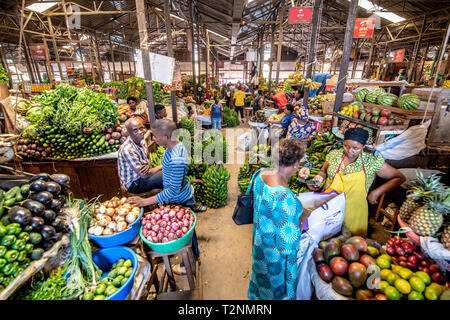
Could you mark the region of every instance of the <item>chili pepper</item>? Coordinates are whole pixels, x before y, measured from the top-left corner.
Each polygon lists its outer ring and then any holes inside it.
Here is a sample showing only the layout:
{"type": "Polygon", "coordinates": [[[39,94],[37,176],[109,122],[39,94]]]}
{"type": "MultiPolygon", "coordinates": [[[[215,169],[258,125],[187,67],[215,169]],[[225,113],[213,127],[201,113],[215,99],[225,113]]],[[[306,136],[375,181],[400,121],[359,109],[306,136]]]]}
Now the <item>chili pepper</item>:
{"type": "Polygon", "coordinates": [[[6,254],[7,250],[8,249],[4,246],[0,246],[0,257],[2,257],[6,254]]]}
{"type": "Polygon", "coordinates": [[[7,264],[7,260],[3,258],[0,258],[0,268],[2,268],[7,264]]]}
{"type": "Polygon", "coordinates": [[[26,242],[24,240],[20,239],[19,239],[10,247],[15,250],[21,251],[25,249],[26,242]]]}
{"type": "Polygon", "coordinates": [[[6,236],[6,227],[2,225],[0,225],[0,235],[2,238],[5,234],[6,236]]]}
{"type": "Polygon", "coordinates": [[[4,214],[5,210],[4,204],[5,202],[5,198],[2,198],[1,202],[0,200],[0,217],[4,214]]]}
{"type": "Polygon", "coordinates": [[[22,262],[27,258],[27,252],[24,250],[23,250],[19,252],[19,257],[18,255],[17,261],[22,262]]]}
{"type": "Polygon", "coordinates": [[[21,239],[25,241],[25,242],[29,242],[28,241],[30,237],[28,232],[22,232],[18,235],[18,239],[21,239]]]}
{"type": "Polygon", "coordinates": [[[6,227],[6,234],[9,235],[16,235],[20,234],[22,230],[19,223],[14,223],[7,226],[6,227]]]}
{"type": "Polygon", "coordinates": [[[12,263],[9,263],[7,264],[1,268],[2,273],[8,276],[9,275],[13,273],[14,265],[13,267],[12,263]]]}
{"type": "Polygon", "coordinates": [[[9,247],[10,246],[16,241],[16,237],[13,235],[7,235],[3,236],[1,241],[0,244],[0,245],[9,247]]]}
{"type": "Polygon", "coordinates": [[[20,187],[17,186],[12,188],[5,194],[5,199],[11,199],[16,197],[17,192],[20,192],[20,187]]]}
{"type": "Polygon", "coordinates": [[[8,262],[12,262],[14,261],[18,258],[19,252],[16,250],[10,250],[5,254],[5,258],[8,262]]]}
{"type": "Polygon", "coordinates": [[[26,254],[31,254],[34,248],[34,245],[30,243],[28,243],[25,245],[25,249],[24,250],[28,253],[26,254]]]}

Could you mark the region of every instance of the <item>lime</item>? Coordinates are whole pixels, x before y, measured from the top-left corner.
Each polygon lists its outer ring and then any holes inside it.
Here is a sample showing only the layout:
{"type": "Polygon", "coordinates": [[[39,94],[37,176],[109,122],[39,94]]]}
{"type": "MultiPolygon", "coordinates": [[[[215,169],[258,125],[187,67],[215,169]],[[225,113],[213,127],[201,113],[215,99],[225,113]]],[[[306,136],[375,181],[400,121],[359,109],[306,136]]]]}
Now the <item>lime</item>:
{"type": "Polygon", "coordinates": [[[421,278],[420,278],[417,276],[412,276],[409,280],[410,286],[411,284],[412,289],[418,292],[423,292],[425,289],[425,285],[421,278]]]}
{"type": "Polygon", "coordinates": [[[113,280],[112,285],[118,288],[121,286],[121,281],[123,280],[124,276],[120,275],[118,276],[113,280]]]}
{"type": "Polygon", "coordinates": [[[125,262],[126,261],[122,258],[120,259],[116,262],[116,267],[122,267],[125,262]]]}
{"type": "Polygon", "coordinates": [[[385,291],[385,290],[389,285],[390,284],[386,281],[380,281],[379,286],[380,286],[380,290],[383,294],[385,291]]]}
{"type": "Polygon", "coordinates": [[[107,297],[103,295],[98,295],[96,296],[95,296],[93,300],[103,300],[107,297]]]}
{"type": "Polygon", "coordinates": [[[435,288],[438,292],[440,296],[444,291],[445,287],[438,284],[434,282],[429,285],[429,287],[435,288]]]}
{"type": "Polygon", "coordinates": [[[395,265],[391,265],[392,271],[397,274],[403,269],[401,266],[395,265]]]}
{"type": "Polygon", "coordinates": [[[425,300],[424,295],[423,297],[422,293],[416,291],[412,291],[408,296],[408,300],[425,300]]]}
{"type": "Polygon", "coordinates": [[[100,283],[96,288],[95,290],[95,294],[98,295],[103,295],[103,293],[104,293],[106,289],[106,285],[104,283],[100,283]]]}
{"type": "Polygon", "coordinates": [[[418,271],[414,274],[418,277],[423,281],[425,285],[429,285],[431,282],[430,276],[425,272],[421,271],[418,271]]]}
{"type": "Polygon", "coordinates": [[[127,259],[123,264],[123,266],[128,268],[132,266],[132,261],[129,259],[127,259]]]}
{"type": "Polygon", "coordinates": [[[442,294],[441,293],[440,300],[450,300],[450,289],[445,290],[442,294]]]}
{"type": "Polygon", "coordinates": [[[414,274],[411,270],[406,268],[402,268],[399,273],[398,273],[400,277],[407,280],[411,278],[414,274]]]}
{"type": "Polygon", "coordinates": [[[93,292],[86,292],[83,297],[83,300],[93,300],[95,295],[94,294],[93,292]]]}
{"type": "Polygon", "coordinates": [[[384,294],[387,296],[389,300],[400,300],[401,297],[400,294],[396,288],[392,286],[388,286],[385,290],[384,294]]]}
{"type": "Polygon", "coordinates": [[[430,286],[428,286],[425,290],[425,296],[427,300],[438,300],[440,294],[438,289],[434,287],[430,286]]]}
{"type": "Polygon", "coordinates": [[[403,294],[409,294],[411,291],[411,286],[408,281],[407,281],[403,279],[397,279],[395,282],[395,288],[400,292],[403,294]]]}
{"type": "Polygon", "coordinates": [[[387,280],[387,278],[389,275],[390,273],[391,275],[392,271],[388,269],[384,269],[380,271],[380,276],[382,280],[387,280]]]}
{"type": "Polygon", "coordinates": [[[121,282],[121,286],[123,286],[129,278],[128,277],[124,277],[126,278],[123,278],[121,282]]]}
{"type": "Polygon", "coordinates": [[[395,281],[401,278],[396,274],[391,272],[388,276],[387,279],[387,280],[390,285],[394,285],[395,281]]]}
{"type": "Polygon", "coordinates": [[[381,256],[376,259],[376,261],[377,265],[382,269],[388,269],[390,266],[390,261],[386,258],[381,256]]]}

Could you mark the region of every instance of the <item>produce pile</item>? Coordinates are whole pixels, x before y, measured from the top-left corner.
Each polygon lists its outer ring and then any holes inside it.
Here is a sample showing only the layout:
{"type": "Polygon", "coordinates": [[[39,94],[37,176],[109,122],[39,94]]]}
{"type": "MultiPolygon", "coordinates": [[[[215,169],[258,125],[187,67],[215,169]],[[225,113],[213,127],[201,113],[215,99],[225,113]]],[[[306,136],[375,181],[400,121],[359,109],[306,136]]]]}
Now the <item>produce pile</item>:
{"type": "Polygon", "coordinates": [[[258,170],[262,168],[269,167],[271,163],[270,158],[267,158],[267,160],[263,159],[258,159],[261,161],[255,162],[251,161],[248,159],[250,158],[246,159],[244,165],[240,168],[238,176],[238,183],[241,194],[245,194],[248,188],[252,178],[253,174],[257,172],[258,170]]]}
{"type": "Polygon", "coordinates": [[[440,284],[445,283],[445,278],[439,271],[439,267],[433,264],[431,259],[427,258],[410,243],[397,237],[391,238],[386,246],[386,251],[392,252],[394,247],[395,252],[404,254],[392,257],[384,252],[382,247],[381,253],[377,248],[367,245],[366,239],[355,235],[343,243],[337,239],[332,239],[327,242],[323,241],[313,252],[313,258],[316,264],[317,271],[321,279],[331,284],[333,290],[346,297],[354,297],[359,300],[399,300],[403,298],[410,300],[429,300],[448,299],[450,291],[440,284]],[[429,276],[430,270],[424,267],[422,271],[413,272],[412,268],[416,266],[419,260],[422,266],[428,265],[434,271],[432,280],[429,276]],[[381,269],[380,278],[374,276],[379,267],[381,269]]]}
{"type": "Polygon", "coordinates": [[[9,80],[9,78],[7,73],[2,64],[0,62],[0,83],[6,83],[8,86],[9,80]]]}
{"type": "Polygon", "coordinates": [[[368,131],[369,135],[368,137],[367,144],[370,145],[374,143],[375,133],[374,134],[374,129],[366,127],[360,124],[355,123],[348,120],[342,120],[342,119],[338,122],[339,124],[339,129],[338,129],[342,136],[343,136],[347,129],[352,128],[362,128],[367,131],[368,131]]]}
{"type": "Polygon", "coordinates": [[[170,205],[172,206],[162,206],[153,210],[153,211],[141,219],[142,227],[142,234],[147,241],[155,243],[164,243],[173,241],[183,237],[192,227],[196,218],[192,213],[190,208],[185,208],[178,206],[170,205]]]}
{"type": "Polygon", "coordinates": [[[239,125],[240,123],[238,117],[238,115],[236,111],[231,109],[227,107],[223,107],[223,124],[227,126],[228,127],[235,127],[239,125]]]}
{"type": "Polygon", "coordinates": [[[209,207],[214,208],[218,208],[226,205],[228,192],[228,182],[230,178],[230,175],[226,169],[221,165],[216,166],[212,165],[206,170],[202,178],[203,184],[199,197],[199,202],[203,203],[209,207]]]}
{"type": "Polygon", "coordinates": [[[339,113],[356,119],[370,123],[375,124],[382,126],[386,126],[399,125],[403,124],[403,120],[396,115],[392,114],[390,110],[374,108],[370,111],[369,109],[366,110],[361,102],[354,102],[349,105],[345,107],[342,107],[339,113]]]}
{"type": "Polygon", "coordinates": [[[322,97],[323,96],[317,95],[309,99],[308,108],[308,112],[311,114],[317,114],[321,115],[323,114],[323,110],[322,101],[324,101],[322,97]]]}
{"type": "Polygon", "coordinates": [[[399,97],[395,94],[387,93],[383,88],[378,88],[371,92],[366,88],[362,88],[355,93],[355,97],[357,101],[362,102],[366,102],[374,104],[378,104],[383,106],[398,107],[402,109],[409,110],[417,110],[420,105],[420,100],[418,96],[414,94],[404,94],[399,97]]]}
{"type": "Polygon", "coordinates": [[[441,234],[440,240],[444,247],[450,250],[450,223],[443,221],[450,216],[450,189],[440,182],[441,177],[434,174],[425,178],[421,172],[417,172],[417,179],[411,181],[407,198],[403,203],[399,211],[399,215],[402,220],[409,225],[414,232],[421,236],[429,236],[433,237],[441,234]]]}
{"type": "Polygon", "coordinates": [[[181,120],[180,125],[181,123],[181,128],[182,128],[189,131],[190,135],[193,136],[195,132],[195,127],[194,122],[193,120],[186,117],[183,117],[181,120]]]}
{"type": "Polygon", "coordinates": [[[264,110],[258,110],[254,116],[251,119],[252,122],[263,123],[267,120],[267,118],[264,110]]]}
{"type": "Polygon", "coordinates": [[[279,121],[283,119],[281,118],[283,118],[285,114],[283,113],[279,113],[281,114],[272,114],[269,118],[268,120],[271,121],[279,121]]]}
{"type": "Polygon", "coordinates": [[[126,196],[120,199],[117,197],[113,197],[112,199],[96,205],[92,214],[94,218],[90,221],[90,226],[88,233],[95,236],[107,236],[122,232],[129,228],[139,217],[141,209],[138,207],[134,207],[130,204],[126,203],[127,199],[126,196]]]}
{"type": "Polygon", "coordinates": [[[103,300],[115,293],[118,290],[126,283],[133,272],[133,265],[130,259],[124,260],[126,259],[121,258],[113,264],[111,269],[106,276],[102,279],[100,283],[95,286],[90,287],[83,295],[83,300],[103,300]]]}
{"type": "Polygon", "coordinates": [[[30,124],[22,131],[17,150],[20,155],[39,158],[70,159],[93,156],[116,151],[125,138],[121,134],[122,130],[118,122],[118,111],[116,106],[104,93],[96,93],[83,88],[76,88],[66,85],[60,85],[54,90],[46,91],[34,98],[40,105],[29,109],[26,115],[30,124]]]}
{"type": "Polygon", "coordinates": [[[5,193],[0,189],[0,212],[2,216],[0,224],[0,275],[1,291],[19,275],[29,265],[31,261],[40,259],[45,251],[49,249],[62,238],[63,233],[67,233],[67,226],[61,210],[63,204],[69,188],[69,176],[58,174],[51,175],[45,174],[39,174],[34,177],[26,184],[12,188],[5,193]]]}
{"type": "Polygon", "coordinates": [[[163,147],[159,146],[158,147],[156,152],[154,152],[150,153],[150,157],[151,165],[152,168],[156,167],[162,164],[162,160],[165,150],[163,147]]]}

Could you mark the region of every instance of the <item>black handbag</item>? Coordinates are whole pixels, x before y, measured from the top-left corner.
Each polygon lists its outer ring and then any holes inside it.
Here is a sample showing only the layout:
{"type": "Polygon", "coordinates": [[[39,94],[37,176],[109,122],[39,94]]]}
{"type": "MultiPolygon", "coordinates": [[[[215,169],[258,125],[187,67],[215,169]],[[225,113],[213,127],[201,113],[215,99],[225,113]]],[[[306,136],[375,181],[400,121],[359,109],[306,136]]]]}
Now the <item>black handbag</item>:
{"type": "Polygon", "coordinates": [[[232,218],[234,222],[238,225],[253,224],[254,203],[254,199],[253,188],[254,180],[260,171],[258,171],[252,178],[250,185],[250,191],[248,195],[238,195],[237,201],[232,218]]]}

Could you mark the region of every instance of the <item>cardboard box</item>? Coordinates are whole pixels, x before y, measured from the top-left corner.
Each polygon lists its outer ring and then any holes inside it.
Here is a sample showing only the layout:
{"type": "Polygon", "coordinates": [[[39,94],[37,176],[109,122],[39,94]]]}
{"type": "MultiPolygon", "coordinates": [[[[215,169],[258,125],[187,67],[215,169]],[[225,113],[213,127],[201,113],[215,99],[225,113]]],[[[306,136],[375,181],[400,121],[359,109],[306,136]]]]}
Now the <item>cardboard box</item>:
{"type": "Polygon", "coordinates": [[[324,115],[329,114],[333,114],[334,104],[334,102],[326,101],[322,101],[321,103],[324,115]]]}

